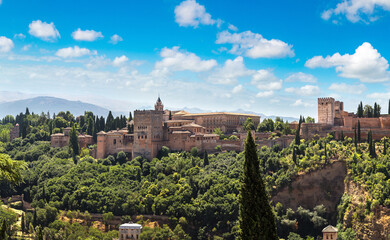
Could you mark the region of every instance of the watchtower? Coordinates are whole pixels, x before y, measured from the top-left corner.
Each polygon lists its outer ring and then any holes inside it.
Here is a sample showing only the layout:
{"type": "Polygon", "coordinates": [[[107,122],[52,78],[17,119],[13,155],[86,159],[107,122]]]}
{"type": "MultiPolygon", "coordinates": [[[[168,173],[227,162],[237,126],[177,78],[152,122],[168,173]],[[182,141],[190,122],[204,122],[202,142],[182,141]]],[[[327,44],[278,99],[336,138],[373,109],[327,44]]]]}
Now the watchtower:
{"type": "Polygon", "coordinates": [[[318,123],[323,123],[327,124],[334,125],[335,111],[335,99],[331,97],[326,97],[328,98],[318,98],[318,123]]]}
{"type": "Polygon", "coordinates": [[[149,159],[151,159],[156,156],[159,150],[162,146],[162,141],[164,140],[163,123],[163,114],[164,114],[162,101],[159,97],[155,105],[155,110],[138,110],[134,111],[134,134],[133,153],[133,157],[140,156],[149,159]]]}
{"type": "Polygon", "coordinates": [[[337,239],[337,235],[338,229],[330,225],[329,225],[322,230],[323,234],[323,240],[335,240],[337,239]]]}

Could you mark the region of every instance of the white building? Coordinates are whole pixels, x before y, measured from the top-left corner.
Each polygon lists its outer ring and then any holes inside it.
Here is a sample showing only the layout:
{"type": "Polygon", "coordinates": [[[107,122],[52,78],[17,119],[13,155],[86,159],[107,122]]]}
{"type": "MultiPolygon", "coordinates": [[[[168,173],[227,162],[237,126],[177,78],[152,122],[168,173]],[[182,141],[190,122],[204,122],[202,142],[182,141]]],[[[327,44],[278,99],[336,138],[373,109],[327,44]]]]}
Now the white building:
{"type": "Polygon", "coordinates": [[[126,223],[119,226],[119,240],[138,240],[140,235],[142,231],[142,225],[134,223],[126,223]]]}

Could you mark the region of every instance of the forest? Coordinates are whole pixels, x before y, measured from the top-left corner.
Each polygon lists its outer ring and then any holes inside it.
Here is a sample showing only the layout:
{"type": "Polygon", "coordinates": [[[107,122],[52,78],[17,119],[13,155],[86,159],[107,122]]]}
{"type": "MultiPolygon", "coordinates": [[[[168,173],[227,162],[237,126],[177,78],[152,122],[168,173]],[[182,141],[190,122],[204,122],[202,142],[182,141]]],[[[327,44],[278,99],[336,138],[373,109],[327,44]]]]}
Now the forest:
{"type": "MultiPolygon", "coordinates": [[[[126,222],[130,220],[143,222],[141,215],[154,215],[168,217],[168,223],[157,227],[144,227],[141,239],[236,239],[238,228],[238,199],[240,188],[240,180],[243,170],[243,153],[231,152],[217,152],[210,154],[194,149],[190,152],[172,152],[164,146],[157,158],[150,161],[140,158],[130,159],[124,152],[102,159],[95,159],[89,155],[89,149],[81,149],[78,155],[74,156],[72,147],[50,148],[50,133],[61,132],[64,127],[74,126],[78,133],[95,133],[99,130],[126,126],[125,122],[131,119],[124,116],[114,118],[111,114],[105,119],[86,112],[84,116],[74,118],[71,113],[61,112],[52,117],[48,114],[38,115],[27,111],[15,117],[8,116],[2,120],[0,127],[0,158],[5,161],[25,162],[26,166],[21,171],[22,181],[18,184],[12,184],[6,179],[0,180],[0,195],[4,198],[23,193],[25,201],[30,202],[34,210],[26,212],[23,216],[21,230],[12,227],[17,220],[16,214],[4,206],[0,207],[0,222],[7,222],[1,229],[11,237],[21,231],[37,239],[111,239],[117,235],[117,226],[110,226],[109,221],[115,216],[126,222]],[[102,214],[107,226],[102,230],[95,227],[89,219],[90,214],[102,214]],[[21,124],[21,136],[11,141],[7,135],[15,123],[21,124]],[[71,221],[74,217],[85,221],[71,221]],[[63,222],[64,216],[69,220],[63,222]]],[[[289,186],[299,174],[304,174],[324,167],[334,161],[346,161],[348,170],[348,179],[366,188],[370,196],[364,209],[354,216],[356,221],[364,221],[378,205],[390,207],[390,164],[387,139],[374,143],[375,157],[370,151],[372,143],[363,141],[359,143],[348,137],[337,141],[330,133],[326,138],[318,138],[308,141],[298,138],[286,149],[262,147],[256,151],[260,161],[260,170],[264,180],[267,194],[271,196],[283,187],[289,186]]],[[[279,237],[286,239],[322,239],[321,229],[330,224],[339,226],[339,239],[357,239],[353,224],[344,222],[344,216],[353,208],[346,194],[340,201],[337,213],[329,213],[323,205],[310,209],[299,208],[294,210],[279,203],[272,203],[279,237]]],[[[268,129],[272,121],[267,121],[257,129],[268,129]]]]}

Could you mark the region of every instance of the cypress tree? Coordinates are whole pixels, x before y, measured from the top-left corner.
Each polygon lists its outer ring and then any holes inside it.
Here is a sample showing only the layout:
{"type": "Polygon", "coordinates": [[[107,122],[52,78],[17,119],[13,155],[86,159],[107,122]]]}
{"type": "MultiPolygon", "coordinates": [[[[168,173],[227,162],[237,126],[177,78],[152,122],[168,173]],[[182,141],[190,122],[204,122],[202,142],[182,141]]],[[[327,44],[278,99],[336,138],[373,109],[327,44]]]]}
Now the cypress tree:
{"type": "Polygon", "coordinates": [[[293,153],[292,158],[294,163],[297,165],[297,161],[296,150],[295,151],[296,147],[297,146],[293,146],[293,153]]]}
{"type": "Polygon", "coordinates": [[[357,134],[356,129],[355,127],[354,134],[354,141],[356,151],[357,149],[357,145],[358,147],[357,142],[357,134]]]}
{"type": "Polygon", "coordinates": [[[344,140],[343,130],[342,132],[341,130],[340,136],[341,140],[344,140]]]}
{"type": "Polygon", "coordinates": [[[0,239],[6,239],[8,238],[7,231],[7,225],[6,220],[4,217],[1,225],[0,228],[0,239]]]}
{"type": "Polygon", "coordinates": [[[209,164],[208,154],[206,150],[204,152],[204,166],[210,165],[209,164]]]}
{"type": "Polygon", "coordinates": [[[172,120],[172,114],[170,110],[169,115],[169,120],[172,120]]]}
{"type": "Polygon", "coordinates": [[[26,225],[25,220],[25,215],[26,214],[22,213],[21,222],[21,229],[22,233],[25,233],[26,232],[26,228],[25,223],[26,225]]]}
{"type": "Polygon", "coordinates": [[[129,114],[129,121],[132,121],[133,119],[131,111],[129,114]]]}
{"type": "Polygon", "coordinates": [[[361,140],[361,133],[360,124],[360,120],[358,120],[358,127],[357,131],[358,141],[360,144],[361,140]]]}
{"type": "Polygon", "coordinates": [[[80,151],[79,147],[77,133],[75,128],[74,125],[73,126],[70,132],[69,146],[73,151],[74,159],[75,157],[75,156],[79,155],[79,149],[80,151]]]}
{"type": "Polygon", "coordinates": [[[36,227],[37,225],[37,214],[35,209],[34,208],[33,217],[33,226],[36,227]]]}
{"type": "Polygon", "coordinates": [[[269,240],[278,239],[274,215],[270,205],[268,197],[266,193],[264,183],[260,172],[259,161],[257,154],[257,149],[251,133],[248,130],[245,146],[244,172],[240,180],[241,186],[239,200],[239,213],[240,235],[241,239],[246,240],[252,239],[269,240]]]}

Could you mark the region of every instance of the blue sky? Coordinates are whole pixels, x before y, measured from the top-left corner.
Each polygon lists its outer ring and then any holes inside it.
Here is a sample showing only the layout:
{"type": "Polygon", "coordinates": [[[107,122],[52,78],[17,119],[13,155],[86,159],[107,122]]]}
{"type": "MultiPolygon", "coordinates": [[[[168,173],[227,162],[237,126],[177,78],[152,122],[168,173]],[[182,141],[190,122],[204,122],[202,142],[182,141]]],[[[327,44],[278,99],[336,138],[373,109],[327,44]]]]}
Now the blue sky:
{"type": "Polygon", "coordinates": [[[390,56],[390,1],[376,0],[333,0],[329,1],[311,0],[291,1],[279,0],[271,1],[205,0],[103,1],[76,1],[0,0],[0,102],[42,95],[55,96],[97,104],[118,111],[125,111],[152,105],[159,93],[166,107],[173,108],[191,107],[214,111],[233,111],[239,109],[273,115],[291,116],[308,115],[316,117],[317,113],[316,102],[318,97],[332,96],[344,102],[346,110],[354,112],[359,101],[370,104],[380,102],[385,113],[390,95],[390,76],[388,60],[390,56]]]}

